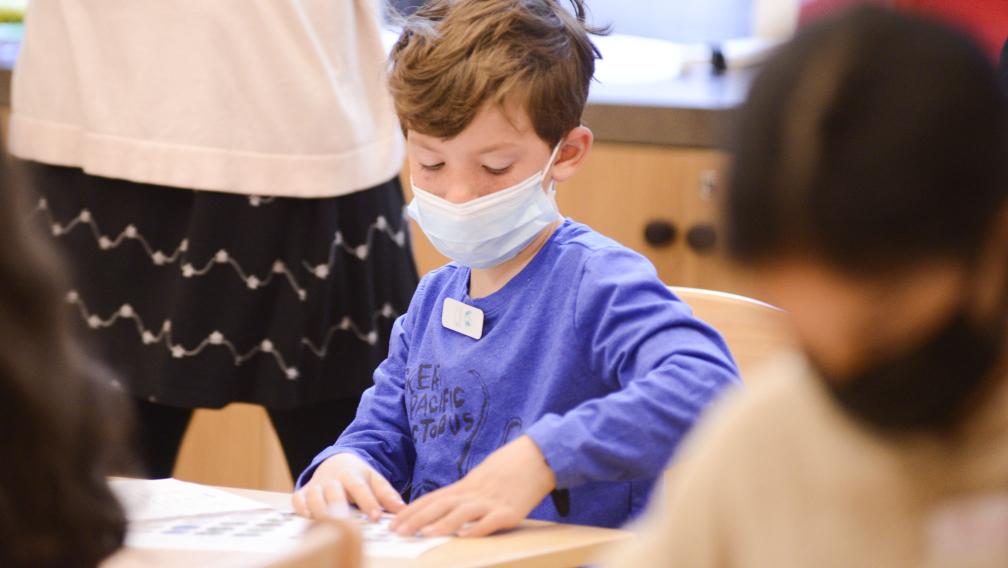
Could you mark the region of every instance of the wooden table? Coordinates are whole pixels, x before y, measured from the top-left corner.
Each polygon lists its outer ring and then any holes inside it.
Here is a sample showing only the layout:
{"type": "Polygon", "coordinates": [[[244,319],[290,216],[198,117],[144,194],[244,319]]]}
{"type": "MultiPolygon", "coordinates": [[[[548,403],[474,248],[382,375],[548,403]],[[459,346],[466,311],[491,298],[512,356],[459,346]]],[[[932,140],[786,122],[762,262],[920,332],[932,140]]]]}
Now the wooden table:
{"type": "MultiPolygon", "coordinates": [[[[578,566],[591,563],[606,546],[631,538],[631,533],[625,531],[536,521],[526,521],[516,529],[487,537],[467,539],[457,538],[430,551],[416,559],[365,558],[365,568],[557,568],[578,566]]],[[[261,565],[267,559],[261,554],[239,552],[124,549],[103,564],[102,568],[164,567],[183,566],[245,567],[261,565]]],[[[280,508],[289,508],[289,494],[263,491],[223,488],[228,491],[280,508]]]]}

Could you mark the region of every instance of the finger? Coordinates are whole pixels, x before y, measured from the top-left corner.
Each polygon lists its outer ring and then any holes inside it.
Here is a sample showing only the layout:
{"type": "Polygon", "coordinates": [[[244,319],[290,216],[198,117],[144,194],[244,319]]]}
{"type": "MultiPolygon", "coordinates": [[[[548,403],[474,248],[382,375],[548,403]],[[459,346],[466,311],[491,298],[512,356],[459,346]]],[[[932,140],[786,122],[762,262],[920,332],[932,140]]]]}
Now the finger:
{"type": "Polygon", "coordinates": [[[331,479],[324,483],[324,496],[327,503],[327,513],[330,518],[344,518],[349,517],[349,507],[347,502],[346,493],[341,482],[335,479],[331,479]]]}
{"type": "Polygon", "coordinates": [[[296,514],[305,517],[310,517],[310,513],[307,506],[303,492],[304,492],[303,488],[302,490],[296,491],[292,493],[292,506],[296,514]]]}
{"type": "Polygon", "coordinates": [[[324,493],[322,484],[317,483],[310,486],[305,489],[305,497],[309,512],[310,517],[316,519],[323,519],[329,517],[328,508],[324,493]]]}
{"type": "Polygon", "coordinates": [[[382,511],[380,506],[368,483],[367,483],[359,476],[355,475],[342,479],[342,482],[346,492],[361,511],[369,517],[372,521],[376,521],[380,518],[382,511]]]}
{"type": "Polygon", "coordinates": [[[447,494],[451,495],[453,486],[447,486],[428,493],[414,500],[406,507],[400,510],[392,521],[389,526],[390,530],[394,530],[403,522],[409,519],[419,511],[425,508],[431,501],[435,501],[440,499],[447,494]]]}
{"type": "MultiPolygon", "coordinates": [[[[327,547],[331,547],[330,541],[338,537],[339,547],[339,553],[326,555],[323,560],[316,547],[315,554],[311,555],[314,562],[306,562],[316,568],[328,567],[363,566],[362,560],[363,546],[361,530],[358,521],[348,518],[344,519],[329,519],[313,522],[307,531],[312,532],[322,531],[330,533],[320,539],[326,541],[327,547]],[[338,560],[333,556],[339,556],[338,560]]],[[[308,549],[312,546],[305,543],[303,549],[296,554],[301,562],[292,562],[300,566],[305,566],[304,556],[309,556],[308,549]]],[[[288,561],[287,566],[291,566],[292,561],[288,561]]],[[[316,541],[317,545],[321,541],[316,541]]]]}
{"type": "Polygon", "coordinates": [[[468,538],[486,536],[498,531],[516,526],[520,521],[520,519],[515,519],[507,513],[498,511],[493,511],[482,517],[481,519],[470,525],[457,531],[457,536],[468,538]]]}
{"type": "Polygon", "coordinates": [[[469,502],[460,504],[439,520],[422,528],[419,533],[424,537],[437,536],[445,536],[453,534],[467,523],[477,521],[483,517],[490,511],[490,507],[484,503],[479,503],[469,502]]]}
{"type": "Polygon", "coordinates": [[[395,531],[402,536],[409,536],[417,534],[420,529],[440,519],[461,504],[461,498],[451,495],[446,495],[438,499],[432,499],[423,504],[417,509],[410,511],[415,506],[411,505],[404,509],[403,513],[412,512],[409,516],[399,522],[395,531]]]}
{"type": "Polygon", "coordinates": [[[377,498],[380,504],[385,510],[393,513],[397,513],[406,507],[401,495],[394,488],[383,476],[378,473],[373,471],[369,477],[369,482],[372,492],[377,498]]]}

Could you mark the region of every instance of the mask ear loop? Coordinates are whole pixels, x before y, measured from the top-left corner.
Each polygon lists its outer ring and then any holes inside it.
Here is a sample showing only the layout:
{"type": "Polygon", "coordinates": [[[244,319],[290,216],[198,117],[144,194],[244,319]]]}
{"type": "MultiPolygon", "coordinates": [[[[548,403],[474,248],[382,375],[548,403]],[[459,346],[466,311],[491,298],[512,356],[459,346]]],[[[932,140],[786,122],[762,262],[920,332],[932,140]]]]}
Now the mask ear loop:
{"type": "MultiPolygon", "coordinates": [[[[562,137],[561,139],[554,148],[546,165],[542,173],[544,180],[554,164],[554,160],[558,157],[560,149],[564,146],[564,140],[562,137]]],[[[552,179],[550,182],[550,188],[548,191],[555,193],[555,183],[552,179]]],[[[579,127],[585,126],[583,123],[579,123],[579,127]]]]}
{"type": "MultiPolygon", "coordinates": [[[[554,165],[554,161],[558,156],[560,150],[564,143],[562,139],[554,148],[542,172],[543,181],[544,181],[554,165]]],[[[548,188],[546,189],[547,193],[555,193],[556,188],[556,184],[554,180],[550,179],[548,188]]]]}

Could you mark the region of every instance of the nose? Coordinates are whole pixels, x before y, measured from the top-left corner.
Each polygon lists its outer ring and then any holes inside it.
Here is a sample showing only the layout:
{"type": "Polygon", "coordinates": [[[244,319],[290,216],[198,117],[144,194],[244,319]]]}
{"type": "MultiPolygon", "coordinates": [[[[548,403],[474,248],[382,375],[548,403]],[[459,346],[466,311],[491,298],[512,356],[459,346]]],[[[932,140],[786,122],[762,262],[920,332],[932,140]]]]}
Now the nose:
{"type": "Polygon", "coordinates": [[[446,200],[452,203],[457,204],[465,203],[474,199],[479,195],[466,184],[461,182],[454,182],[449,185],[447,190],[443,197],[446,200]]]}

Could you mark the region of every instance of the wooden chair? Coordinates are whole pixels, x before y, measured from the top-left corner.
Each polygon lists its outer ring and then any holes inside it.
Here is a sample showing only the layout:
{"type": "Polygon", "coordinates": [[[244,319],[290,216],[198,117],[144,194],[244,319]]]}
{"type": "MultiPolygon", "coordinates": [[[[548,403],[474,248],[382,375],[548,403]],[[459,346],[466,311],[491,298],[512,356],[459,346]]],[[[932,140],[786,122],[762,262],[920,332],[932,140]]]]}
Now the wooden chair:
{"type": "Polygon", "coordinates": [[[302,543],[294,553],[265,565],[263,568],[359,568],[362,564],[362,541],[360,531],[348,520],[331,519],[314,523],[306,533],[302,543]]]}
{"type": "Polygon", "coordinates": [[[281,446],[267,414],[260,406],[234,402],[221,410],[200,409],[196,411],[184,438],[174,470],[174,478],[210,485],[287,492],[294,488],[281,446]]]}
{"type": "Polygon", "coordinates": [[[726,341],[738,365],[743,379],[750,379],[759,367],[781,354],[795,348],[796,343],[791,333],[786,313],[770,304],[739,295],[709,290],[680,287],[669,287],[677,296],[692,308],[696,317],[714,327],[726,341]]]}
{"type": "MultiPolygon", "coordinates": [[[[761,366],[796,347],[796,343],[790,330],[786,312],[769,304],[740,295],[703,289],[669,286],[670,290],[693,309],[694,315],[717,330],[725,340],[738,366],[743,380],[748,381],[761,366]]],[[[674,484],[676,467],[671,467],[665,471],[664,481],[665,491],[671,491],[674,484]]]]}

